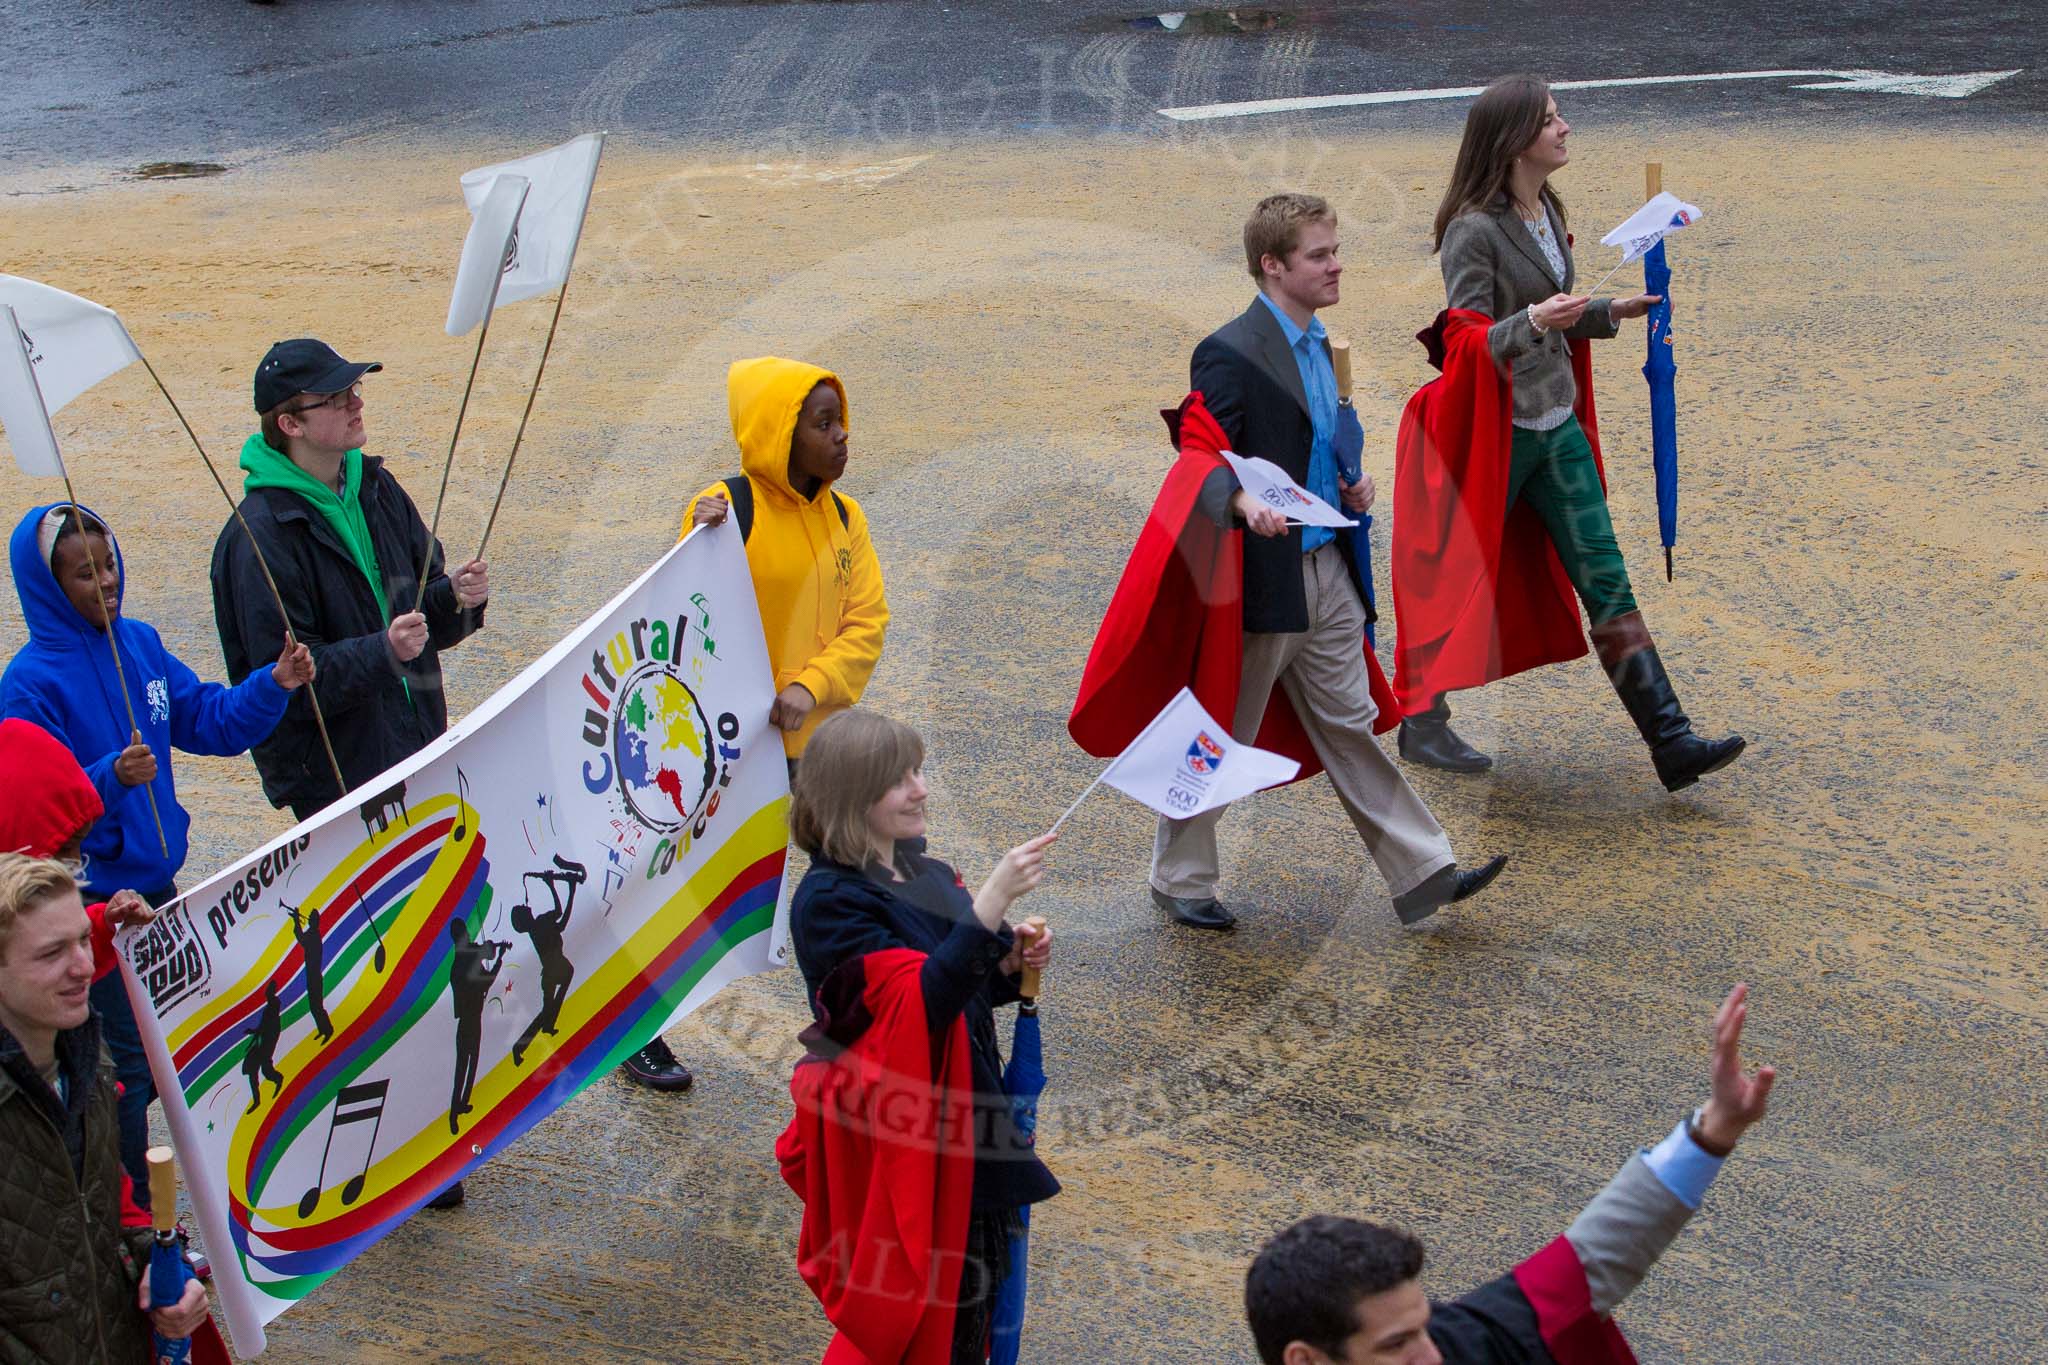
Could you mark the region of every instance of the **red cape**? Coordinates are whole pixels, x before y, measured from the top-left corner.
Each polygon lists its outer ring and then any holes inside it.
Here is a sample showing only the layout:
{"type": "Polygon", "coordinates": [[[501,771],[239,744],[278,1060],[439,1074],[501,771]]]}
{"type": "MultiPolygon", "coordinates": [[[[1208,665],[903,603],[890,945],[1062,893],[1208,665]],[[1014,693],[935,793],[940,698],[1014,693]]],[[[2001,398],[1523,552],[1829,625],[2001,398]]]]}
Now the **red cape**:
{"type": "MultiPolygon", "coordinates": [[[[1169,472],[1136,543],[1093,644],[1067,728],[1083,750],[1102,759],[1119,755],[1185,685],[1210,714],[1228,727],[1235,715],[1242,659],[1242,530],[1220,528],[1197,508],[1197,494],[1209,473],[1220,466],[1229,442],[1198,391],[1186,397],[1178,413],[1178,459],[1169,472]]],[[[1275,687],[1254,744],[1301,762],[1297,781],[1322,771],[1321,763],[1283,688],[1275,687]]],[[[1360,637],[1371,693],[1380,711],[1373,728],[1379,734],[1398,724],[1401,713],[1373,651],[1360,637]]]]}
{"type": "MultiPolygon", "coordinates": [[[[1396,627],[1394,691],[1409,712],[1426,709],[1442,692],[1472,688],[1531,668],[1582,657],[1588,648],[1574,591],[1541,520],[1526,501],[1505,511],[1511,439],[1512,387],[1494,366],[1486,338],[1493,320],[1474,310],[1446,310],[1419,337],[1442,374],[1414,394],[1403,413],[1397,444],[1391,565],[1396,627]]],[[[1594,411],[1589,343],[1580,338],[1569,343],[1578,396],[1576,412],[1606,486],[1594,411]]]]}
{"type": "Polygon", "coordinates": [[[838,1331],[822,1360],[827,1365],[948,1365],[973,1187],[971,1089],[964,1016],[950,1026],[936,1077],[920,982],[924,953],[890,948],[855,960],[833,974],[819,993],[826,1017],[804,1035],[812,1054],[797,1064],[790,1084],[797,1112],[775,1147],[783,1176],[805,1205],[798,1246],[798,1269],[838,1331]]]}
{"type": "Polygon", "coordinates": [[[1589,1289],[1582,1264],[1568,1239],[1561,1236],[1516,1267],[1513,1273],[1517,1285],[1534,1310],[1541,1338],[1558,1365],[1637,1365],[1636,1357],[1612,1319],[1592,1312],[1589,1289]]]}

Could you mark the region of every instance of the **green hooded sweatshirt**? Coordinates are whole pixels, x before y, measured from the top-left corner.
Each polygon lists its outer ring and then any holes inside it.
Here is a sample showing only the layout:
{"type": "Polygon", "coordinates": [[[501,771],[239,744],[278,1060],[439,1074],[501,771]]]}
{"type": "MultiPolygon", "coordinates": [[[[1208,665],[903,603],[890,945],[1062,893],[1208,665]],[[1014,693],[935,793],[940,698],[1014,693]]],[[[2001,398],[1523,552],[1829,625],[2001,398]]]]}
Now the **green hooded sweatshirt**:
{"type": "Polygon", "coordinates": [[[382,619],[388,623],[391,617],[382,576],[360,501],[363,460],[361,449],[349,449],[343,462],[343,487],[340,494],[296,465],[289,457],[270,446],[261,433],[253,433],[244,444],[238,464],[246,472],[245,493],[267,487],[284,489],[299,495],[323,517],[349,551],[372,590],[382,619]]]}

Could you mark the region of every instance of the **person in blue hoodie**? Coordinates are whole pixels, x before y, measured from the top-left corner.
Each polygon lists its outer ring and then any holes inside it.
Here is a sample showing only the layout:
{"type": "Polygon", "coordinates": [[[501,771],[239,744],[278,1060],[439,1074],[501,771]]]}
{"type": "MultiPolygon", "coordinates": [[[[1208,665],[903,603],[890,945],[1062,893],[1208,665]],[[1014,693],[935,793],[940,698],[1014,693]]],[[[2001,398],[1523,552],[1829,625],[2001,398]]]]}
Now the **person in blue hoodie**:
{"type": "MultiPolygon", "coordinates": [[[[10,539],[10,563],[29,639],[0,676],[0,716],[27,720],[49,732],[74,754],[101,798],[105,813],[82,842],[82,880],[89,901],[131,888],[158,907],[177,895],[175,880],[186,856],[190,818],[177,802],[170,750],[233,757],[267,737],[283,715],[291,691],[313,679],[315,662],[305,645],[289,642],[274,665],[257,669],[237,686],[203,682],[167,649],[154,628],[121,613],[125,568],[112,531],[90,509],[62,503],[33,508],[18,524],[10,539]],[[134,715],[132,729],[109,645],[109,614],[134,715]]],[[[119,1103],[120,1151],[141,1203],[147,1206],[147,1106],[155,1093],[133,1015],[118,973],[96,981],[90,992],[123,1089],[119,1103]]]]}

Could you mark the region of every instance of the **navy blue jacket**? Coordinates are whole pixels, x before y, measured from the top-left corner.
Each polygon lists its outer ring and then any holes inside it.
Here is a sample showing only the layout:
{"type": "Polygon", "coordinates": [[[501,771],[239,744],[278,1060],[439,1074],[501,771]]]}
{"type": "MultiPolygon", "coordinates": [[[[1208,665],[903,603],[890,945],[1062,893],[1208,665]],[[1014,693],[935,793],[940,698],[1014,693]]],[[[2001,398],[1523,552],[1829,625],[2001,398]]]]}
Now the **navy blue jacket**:
{"type": "Polygon", "coordinates": [[[1015,979],[999,969],[1015,940],[1007,927],[991,934],[974,917],[972,898],[949,866],[926,856],[922,839],[900,842],[899,855],[916,870],[938,869],[956,894],[949,897],[955,917],[942,920],[897,895],[863,872],[817,855],[794,895],[791,923],[792,944],[814,1008],[825,977],[842,964],[883,949],[909,948],[928,955],[920,976],[928,1027],[939,1038],[956,1017],[966,1017],[975,1104],[975,1170],[973,1203],[976,1208],[1013,1208],[1044,1200],[1059,1192],[1059,1183],[1015,1129],[1010,1102],[1001,1085],[1002,1058],[997,1045],[993,1009],[1019,1000],[1015,979]]]}
{"type": "MultiPolygon", "coordinates": [[[[98,791],[106,811],[83,842],[85,887],[99,895],[126,888],[152,894],[171,887],[186,857],[189,816],[177,802],[171,750],[219,756],[236,756],[268,737],[284,714],[290,694],[274,680],[271,664],[258,665],[237,687],[205,682],[167,650],[154,627],[116,611],[114,628],[137,727],[157,758],[154,794],[168,853],[160,846],[145,788],[124,786],[114,774],[114,761],[130,742],[131,732],[106,634],[90,624],[70,602],[41,553],[37,530],[55,504],[34,508],[16,527],[10,539],[10,561],[29,639],[0,676],[0,715],[24,719],[45,729],[71,750],[98,791]]],[[[109,534],[120,583],[116,593],[125,592],[125,569],[117,541],[109,534]]]]}

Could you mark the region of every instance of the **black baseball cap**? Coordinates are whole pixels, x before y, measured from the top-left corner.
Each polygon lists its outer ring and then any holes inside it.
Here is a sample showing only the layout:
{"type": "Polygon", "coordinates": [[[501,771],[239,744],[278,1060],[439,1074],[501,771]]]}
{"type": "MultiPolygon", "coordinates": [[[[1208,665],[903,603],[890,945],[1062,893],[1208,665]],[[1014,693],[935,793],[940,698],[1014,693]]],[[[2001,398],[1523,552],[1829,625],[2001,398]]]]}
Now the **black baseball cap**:
{"type": "Polygon", "coordinates": [[[348,388],[365,374],[382,370],[382,364],[347,362],[325,343],[313,338],[298,338],[275,343],[260,362],[254,377],[254,400],[256,412],[267,413],[300,392],[326,396],[348,388]]]}

